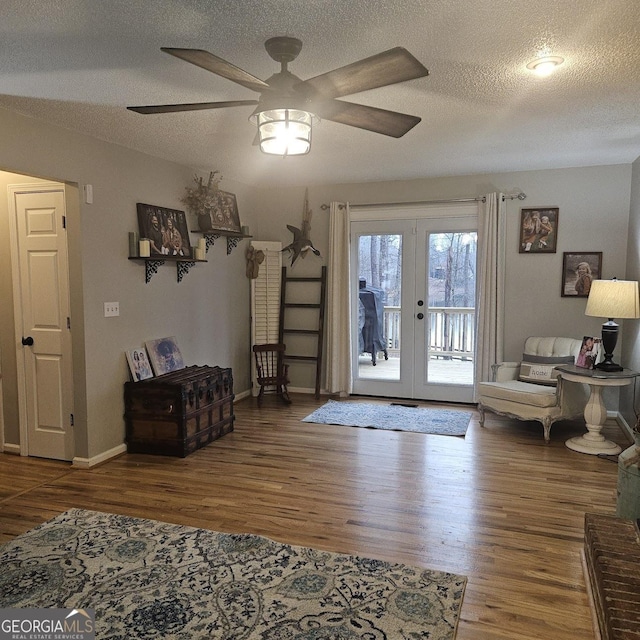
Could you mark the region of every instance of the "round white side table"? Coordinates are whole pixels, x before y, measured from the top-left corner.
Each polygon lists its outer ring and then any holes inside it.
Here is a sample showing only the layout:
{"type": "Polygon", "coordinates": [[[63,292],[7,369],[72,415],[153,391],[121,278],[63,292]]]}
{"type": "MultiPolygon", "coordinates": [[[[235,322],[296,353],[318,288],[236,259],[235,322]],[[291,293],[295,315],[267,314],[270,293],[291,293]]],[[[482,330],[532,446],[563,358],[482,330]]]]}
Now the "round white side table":
{"type": "Polygon", "coordinates": [[[571,365],[559,365],[557,368],[562,378],[568,381],[588,384],[590,388],[590,396],[584,411],[587,433],[581,436],[571,438],[565,443],[568,448],[578,452],[594,455],[602,454],[615,455],[623,450],[615,443],[605,439],[601,432],[607,417],[607,410],[602,398],[602,390],[607,387],[621,387],[629,385],[640,373],[627,369],[617,372],[606,372],[595,369],[588,369],[571,365]]]}

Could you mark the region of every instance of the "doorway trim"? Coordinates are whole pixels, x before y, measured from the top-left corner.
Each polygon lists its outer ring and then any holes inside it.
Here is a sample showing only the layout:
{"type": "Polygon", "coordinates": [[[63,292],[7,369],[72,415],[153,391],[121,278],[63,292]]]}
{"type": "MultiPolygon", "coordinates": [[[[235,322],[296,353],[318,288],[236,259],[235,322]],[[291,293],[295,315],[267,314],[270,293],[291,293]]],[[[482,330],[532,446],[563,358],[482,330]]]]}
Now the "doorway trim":
{"type": "MultiPolygon", "coordinates": [[[[361,386],[358,377],[358,345],[354,337],[357,331],[357,301],[355,293],[358,289],[357,244],[354,239],[357,232],[354,228],[354,223],[370,223],[375,230],[370,233],[394,233],[398,229],[411,244],[410,253],[415,253],[420,222],[439,224],[449,220],[457,228],[477,231],[479,223],[479,199],[466,199],[462,201],[442,201],[432,204],[427,202],[384,205],[360,206],[354,210],[350,210],[349,223],[349,249],[351,305],[351,324],[349,328],[351,339],[352,387],[357,389],[361,386]],[[472,223],[469,228],[467,222],[472,223]]],[[[352,392],[383,397],[399,397],[417,399],[425,399],[417,391],[416,367],[413,353],[406,353],[401,364],[401,376],[399,380],[368,381],[368,391],[361,390],[352,392]],[[406,375],[411,375],[410,392],[408,392],[406,375]]],[[[458,392],[465,398],[462,402],[472,402],[474,384],[470,384],[469,389],[458,392]]],[[[415,336],[415,326],[403,328],[403,335],[410,337],[412,344],[415,336]]],[[[433,384],[432,391],[441,391],[449,388],[453,389],[457,385],[433,384]]],[[[436,392],[432,400],[458,401],[450,398],[440,398],[440,395],[447,395],[445,390],[442,394],[436,392]]],[[[414,280],[413,290],[408,293],[413,301],[416,294],[415,288],[419,280],[414,280]]],[[[406,294],[403,286],[403,306],[406,294]]],[[[405,267],[403,260],[403,276],[405,267]]]]}
{"type": "MultiPolygon", "coordinates": [[[[2,380],[2,376],[1,357],[0,358],[0,452],[5,451],[4,422],[4,416],[3,393],[4,393],[2,380]]],[[[1,348],[0,353],[1,355],[1,348]]]]}

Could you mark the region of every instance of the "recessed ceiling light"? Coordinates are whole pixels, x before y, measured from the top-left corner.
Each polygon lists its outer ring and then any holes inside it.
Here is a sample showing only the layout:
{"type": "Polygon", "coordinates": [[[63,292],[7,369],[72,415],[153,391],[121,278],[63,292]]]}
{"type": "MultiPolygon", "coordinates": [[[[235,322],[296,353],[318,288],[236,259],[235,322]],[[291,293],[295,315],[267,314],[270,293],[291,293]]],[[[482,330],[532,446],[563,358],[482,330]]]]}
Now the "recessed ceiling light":
{"type": "Polygon", "coordinates": [[[533,71],[538,75],[542,77],[548,76],[555,71],[556,68],[564,62],[564,58],[556,56],[545,56],[543,57],[539,57],[527,64],[527,68],[533,71]]]}

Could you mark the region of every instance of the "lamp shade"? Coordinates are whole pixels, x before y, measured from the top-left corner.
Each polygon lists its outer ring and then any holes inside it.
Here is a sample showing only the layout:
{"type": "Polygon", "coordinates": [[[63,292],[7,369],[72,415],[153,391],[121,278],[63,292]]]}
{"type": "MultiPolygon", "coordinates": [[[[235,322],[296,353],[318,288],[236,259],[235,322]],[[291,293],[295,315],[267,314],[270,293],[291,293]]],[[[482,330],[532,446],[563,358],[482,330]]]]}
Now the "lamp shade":
{"type": "Polygon", "coordinates": [[[586,315],[613,319],[632,318],[640,318],[640,307],[638,281],[612,280],[595,280],[591,283],[591,287],[585,311],[586,315]]]}

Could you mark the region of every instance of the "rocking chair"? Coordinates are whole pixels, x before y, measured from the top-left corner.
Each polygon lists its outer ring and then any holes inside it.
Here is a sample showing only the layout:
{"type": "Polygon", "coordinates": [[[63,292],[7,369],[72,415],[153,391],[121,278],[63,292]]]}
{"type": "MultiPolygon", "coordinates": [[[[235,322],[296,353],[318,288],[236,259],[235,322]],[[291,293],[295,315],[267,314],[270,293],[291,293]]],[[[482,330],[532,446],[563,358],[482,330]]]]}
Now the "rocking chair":
{"type": "Polygon", "coordinates": [[[260,407],[265,393],[275,393],[286,405],[291,403],[288,392],[287,385],[289,383],[288,374],[288,365],[284,363],[285,344],[270,344],[254,345],[253,350],[256,364],[257,380],[260,388],[257,400],[260,407]]]}

